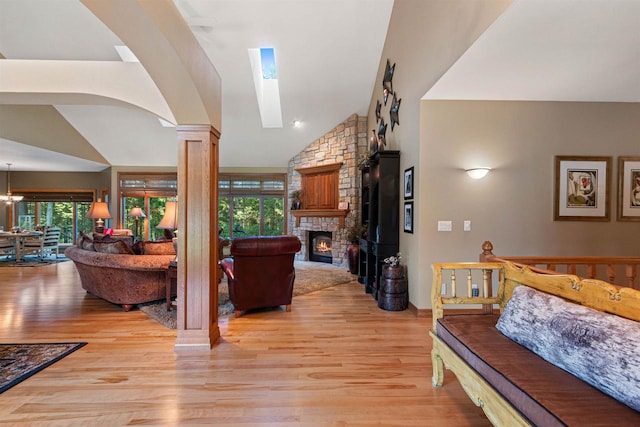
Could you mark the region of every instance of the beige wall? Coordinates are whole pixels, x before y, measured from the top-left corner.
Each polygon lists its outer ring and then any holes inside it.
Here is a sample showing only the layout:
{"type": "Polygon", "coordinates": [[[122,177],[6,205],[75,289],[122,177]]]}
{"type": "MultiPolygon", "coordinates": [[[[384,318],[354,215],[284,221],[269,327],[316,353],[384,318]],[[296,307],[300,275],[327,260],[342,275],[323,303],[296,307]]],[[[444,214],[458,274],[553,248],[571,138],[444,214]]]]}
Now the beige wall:
{"type": "MultiPolygon", "coordinates": [[[[484,240],[492,240],[497,255],[640,255],[640,223],[616,221],[617,179],[617,156],[640,155],[640,104],[626,103],[516,102],[480,101],[423,101],[421,115],[421,144],[424,148],[426,163],[421,179],[420,197],[426,198],[426,207],[420,212],[421,240],[427,242],[420,257],[428,264],[443,261],[476,261],[484,240]],[[554,155],[596,155],[613,157],[612,184],[610,190],[610,222],[553,221],[554,155]],[[473,181],[463,171],[477,163],[489,165],[493,169],[483,180],[473,181]],[[453,220],[453,232],[437,232],[437,220],[453,220]],[[462,232],[463,220],[472,220],[472,231],[462,232]]],[[[426,299],[419,302],[426,307],[430,302],[426,299]]],[[[430,289],[430,282],[424,282],[423,286],[430,289]]]]}
{"type": "MultiPolygon", "coordinates": [[[[399,115],[399,124],[393,132],[387,131],[388,148],[401,150],[401,170],[415,166],[415,203],[414,234],[401,233],[400,248],[409,273],[409,294],[411,303],[421,309],[430,308],[431,263],[443,261],[477,261],[483,240],[492,240],[496,254],[531,255],[555,254],[596,255],[638,255],[640,222],[616,222],[617,157],[623,155],[640,155],[640,104],[608,103],[451,101],[421,101],[422,96],[475,40],[509,5],[510,1],[482,1],[396,0],[369,110],[369,129],[375,127],[375,100],[382,100],[382,76],[387,58],[396,65],[392,86],[402,100],[399,115]],[[611,222],[553,221],[553,172],[555,155],[605,155],[613,157],[612,184],[610,196],[611,222]],[[463,169],[482,164],[495,168],[484,180],[472,181],[463,169]],[[437,232],[437,220],[453,220],[453,232],[437,232]],[[463,220],[472,220],[472,231],[461,231],[463,220]]],[[[388,106],[383,108],[383,117],[388,121],[388,106]]]]}
{"type": "MultiPolygon", "coordinates": [[[[395,0],[394,6],[371,100],[368,117],[369,131],[376,127],[375,111],[376,101],[382,102],[382,80],[387,59],[396,64],[393,80],[393,88],[401,99],[399,114],[399,123],[392,132],[390,124],[387,131],[387,149],[401,151],[401,171],[413,166],[415,183],[414,234],[400,232],[400,250],[408,271],[410,303],[419,308],[428,308],[431,277],[430,265],[433,260],[426,255],[432,250],[432,243],[425,237],[432,225],[421,220],[436,201],[426,193],[426,169],[430,167],[431,155],[421,143],[420,112],[421,98],[449,68],[505,9],[510,4],[510,0],[488,0],[480,1],[458,0],[395,0]]],[[[389,102],[382,110],[385,121],[389,123],[389,102]]]]}
{"type": "MultiPolygon", "coordinates": [[[[19,194],[21,189],[48,189],[52,190],[65,189],[85,190],[94,191],[99,196],[101,189],[108,188],[110,171],[107,169],[101,172],[21,172],[11,171],[11,185],[12,193],[19,194]]],[[[4,225],[5,229],[11,228],[8,222],[8,210],[3,202],[0,208],[0,225],[4,225]]],[[[0,175],[0,193],[6,194],[6,172],[0,175]]]]}

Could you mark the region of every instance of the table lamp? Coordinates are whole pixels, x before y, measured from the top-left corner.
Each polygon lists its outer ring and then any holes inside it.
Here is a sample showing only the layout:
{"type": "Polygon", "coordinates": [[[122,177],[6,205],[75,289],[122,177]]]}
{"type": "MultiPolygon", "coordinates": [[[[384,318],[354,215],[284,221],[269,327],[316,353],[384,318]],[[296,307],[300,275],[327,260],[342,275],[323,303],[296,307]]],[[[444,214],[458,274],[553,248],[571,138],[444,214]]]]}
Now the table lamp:
{"type": "Polygon", "coordinates": [[[95,223],[94,232],[99,233],[104,233],[104,219],[111,219],[107,203],[101,201],[99,198],[97,202],[93,202],[87,214],[86,218],[95,219],[95,223]]]}
{"type": "MultiPolygon", "coordinates": [[[[157,228],[167,229],[172,230],[177,233],[178,221],[178,210],[177,201],[167,201],[165,207],[165,212],[163,217],[160,222],[157,226],[157,228]]],[[[178,259],[177,255],[178,253],[177,246],[177,236],[172,239],[176,254],[175,263],[178,259]]]]}

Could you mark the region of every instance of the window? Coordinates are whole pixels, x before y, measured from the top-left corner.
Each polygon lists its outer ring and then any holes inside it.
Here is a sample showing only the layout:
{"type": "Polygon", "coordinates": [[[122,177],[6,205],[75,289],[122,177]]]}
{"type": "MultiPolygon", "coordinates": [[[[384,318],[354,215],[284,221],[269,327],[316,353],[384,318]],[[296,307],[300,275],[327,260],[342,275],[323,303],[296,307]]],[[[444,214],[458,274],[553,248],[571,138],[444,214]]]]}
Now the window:
{"type": "Polygon", "coordinates": [[[91,219],[87,219],[86,216],[94,196],[93,191],[70,191],[66,192],[44,191],[20,191],[24,198],[21,202],[17,203],[15,214],[17,219],[16,224],[24,229],[33,229],[37,226],[55,226],[61,228],[60,244],[65,245],[73,244],[79,232],[90,233],[94,227],[91,219]]]}
{"type": "Polygon", "coordinates": [[[141,208],[146,217],[139,219],[139,240],[156,240],[163,235],[163,230],[156,228],[164,214],[166,202],[170,200],[174,200],[177,195],[177,174],[158,173],[160,174],[148,173],[139,174],[135,173],[121,173],[118,175],[119,189],[118,220],[119,228],[127,228],[136,233],[135,217],[128,216],[133,207],[137,206],[141,208]]]}
{"type": "MultiPolygon", "coordinates": [[[[281,235],[285,233],[285,211],[284,207],[286,178],[286,174],[220,174],[219,179],[218,219],[224,237],[236,237],[262,235],[281,235]]],[[[147,216],[139,221],[140,239],[155,240],[162,236],[163,230],[156,228],[163,216],[166,202],[175,198],[177,194],[177,174],[153,174],[119,173],[119,199],[117,224],[122,224],[117,228],[127,228],[135,232],[135,219],[128,214],[134,206],[140,207],[147,216]]]]}
{"type": "Polygon", "coordinates": [[[285,230],[284,203],[286,178],[286,174],[274,174],[266,175],[262,174],[248,175],[222,174],[219,177],[219,194],[218,209],[219,225],[223,228],[222,236],[227,237],[238,237],[264,235],[268,236],[284,234],[285,230]]]}

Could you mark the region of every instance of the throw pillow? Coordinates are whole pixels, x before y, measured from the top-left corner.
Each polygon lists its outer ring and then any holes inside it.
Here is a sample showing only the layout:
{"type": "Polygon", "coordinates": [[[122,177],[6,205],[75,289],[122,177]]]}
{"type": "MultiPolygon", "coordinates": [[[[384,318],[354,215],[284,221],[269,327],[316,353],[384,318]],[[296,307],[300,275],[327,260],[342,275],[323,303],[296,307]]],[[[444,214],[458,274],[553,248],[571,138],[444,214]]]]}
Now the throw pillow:
{"type": "Polygon", "coordinates": [[[95,249],[93,243],[93,239],[90,237],[84,234],[83,234],[79,237],[78,241],[78,245],[77,246],[82,249],[90,251],[95,251],[95,249]]]}
{"type": "Polygon", "coordinates": [[[172,241],[144,241],[141,245],[141,254],[146,255],[175,255],[174,245],[172,241]]]}
{"type": "Polygon", "coordinates": [[[113,241],[94,241],[93,245],[96,251],[101,253],[116,254],[128,254],[132,255],[134,254],[131,248],[128,244],[121,240],[117,240],[113,241]]]}
{"type": "Polygon", "coordinates": [[[547,361],[572,374],[632,408],[640,412],[640,323],[614,315],[602,312],[570,302],[558,297],[541,292],[526,286],[517,286],[514,291],[512,298],[508,301],[496,327],[506,336],[535,353],[547,361]]]}
{"type": "Polygon", "coordinates": [[[84,235],[85,234],[81,231],[76,239],[76,247],[78,248],[82,248],[82,242],[84,235]]]}
{"type": "Polygon", "coordinates": [[[142,246],[143,242],[141,241],[136,241],[131,247],[134,253],[134,254],[138,255],[142,254],[142,246]]]}

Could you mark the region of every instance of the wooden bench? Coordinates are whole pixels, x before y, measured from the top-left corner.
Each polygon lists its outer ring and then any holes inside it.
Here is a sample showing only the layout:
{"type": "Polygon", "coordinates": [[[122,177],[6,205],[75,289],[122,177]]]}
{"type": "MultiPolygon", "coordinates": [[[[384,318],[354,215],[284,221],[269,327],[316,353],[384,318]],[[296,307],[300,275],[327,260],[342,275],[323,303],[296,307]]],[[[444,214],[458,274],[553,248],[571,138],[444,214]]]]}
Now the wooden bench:
{"type": "Polygon", "coordinates": [[[489,263],[433,263],[432,307],[433,311],[433,326],[430,333],[432,339],[433,385],[442,387],[445,367],[453,372],[472,401],[483,409],[490,421],[497,426],[564,425],[640,425],[640,413],[612,398],[567,372],[545,361],[532,352],[501,334],[494,326],[504,308],[518,286],[524,285],[545,293],[558,296],[567,301],[638,322],[640,318],[640,292],[634,289],[615,286],[605,282],[549,271],[535,272],[529,267],[516,265],[510,262],[493,262],[489,263]],[[491,286],[496,279],[500,283],[495,297],[491,295],[491,286]]]}

